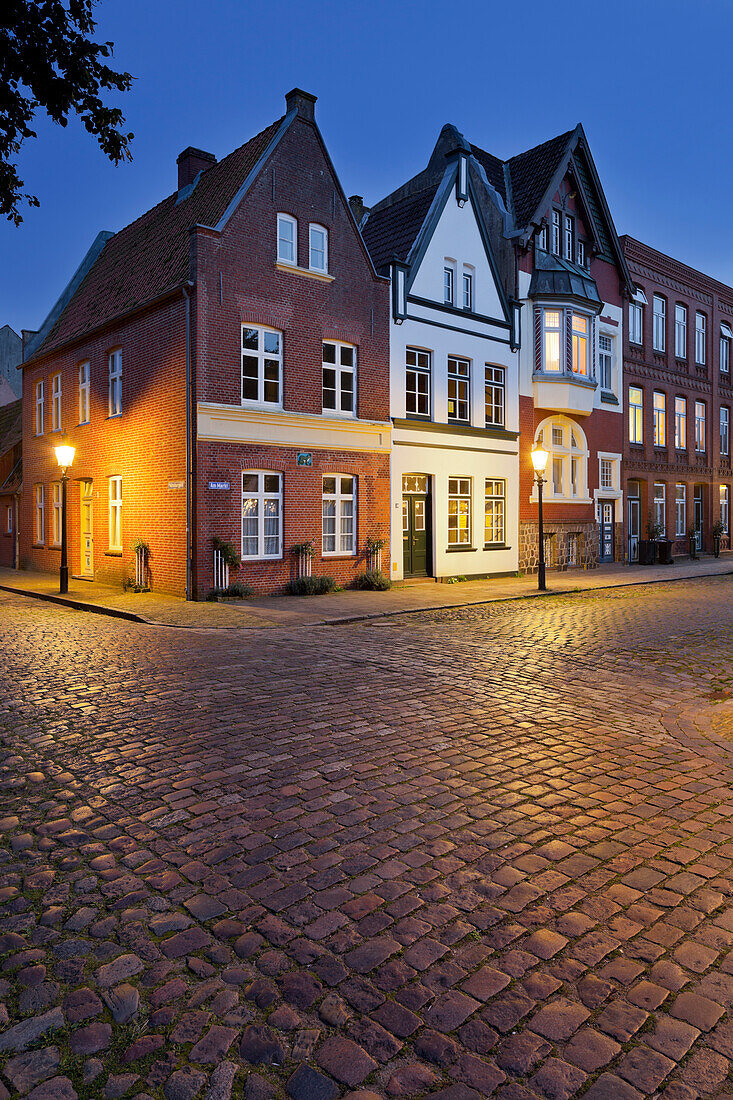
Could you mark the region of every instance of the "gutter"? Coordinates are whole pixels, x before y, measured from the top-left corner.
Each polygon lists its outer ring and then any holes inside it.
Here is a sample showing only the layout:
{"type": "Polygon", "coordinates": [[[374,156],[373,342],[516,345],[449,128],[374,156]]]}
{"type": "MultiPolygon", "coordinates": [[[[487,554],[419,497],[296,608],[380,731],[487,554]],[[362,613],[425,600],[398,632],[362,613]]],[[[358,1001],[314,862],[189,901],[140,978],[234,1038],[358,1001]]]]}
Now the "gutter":
{"type": "Polygon", "coordinates": [[[192,389],[191,380],[192,376],[191,365],[191,295],[194,285],[190,280],[182,285],[185,299],[185,334],[186,356],[186,600],[193,600],[192,585],[192,526],[193,498],[192,448],[192,416],[191,403],[192,389]]]}

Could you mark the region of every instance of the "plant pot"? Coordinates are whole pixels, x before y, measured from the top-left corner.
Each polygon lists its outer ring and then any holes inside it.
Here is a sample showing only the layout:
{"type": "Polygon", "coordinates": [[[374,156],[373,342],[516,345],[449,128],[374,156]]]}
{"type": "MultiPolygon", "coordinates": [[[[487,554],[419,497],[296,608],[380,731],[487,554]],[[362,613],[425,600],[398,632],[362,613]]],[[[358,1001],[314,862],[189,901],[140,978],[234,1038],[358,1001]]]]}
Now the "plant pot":
{"type": "Polygon", "coordinates": [[[713,537],[713,549],[714,557],[718,558],[720,554],[721,544],[721,536],[715,535],[713,537]]]}

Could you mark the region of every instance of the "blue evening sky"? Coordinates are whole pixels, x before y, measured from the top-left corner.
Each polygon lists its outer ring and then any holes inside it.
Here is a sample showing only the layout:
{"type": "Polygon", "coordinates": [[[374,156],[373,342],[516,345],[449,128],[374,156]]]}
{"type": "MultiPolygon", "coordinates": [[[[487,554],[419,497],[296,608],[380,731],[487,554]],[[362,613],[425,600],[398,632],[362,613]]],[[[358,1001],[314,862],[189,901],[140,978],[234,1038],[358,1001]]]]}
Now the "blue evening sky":
{"type": "Polygon", "coordinates": [[[135,134],[133,163],[114,168],[76,121],[63,130],[39,117],[38,138],[24,144],[19,167],[27,189],[41,198],[40,210],[26,209],[22,228],[0,223],[0,325],[37,328],[99,229],[119,229],[176,188],[176,155],[189,144],[223,156],[284,112],[284,92],[297,85],[318,95],[317,118],[347,195],[361,193],[369,205],[423,168],[442,124],[453,121],[472,141],[505,158],[583,122],[618,231],[629,233],[726,282],[733,283],[732,151],[730,137],[733,6],[729,0],[563,0],[559,3],[413,0],[207,0],[102,0],[97,35],[115,41],[115,65],[136,75],[135,88],[122,99],[128,126],[135,134]]]}

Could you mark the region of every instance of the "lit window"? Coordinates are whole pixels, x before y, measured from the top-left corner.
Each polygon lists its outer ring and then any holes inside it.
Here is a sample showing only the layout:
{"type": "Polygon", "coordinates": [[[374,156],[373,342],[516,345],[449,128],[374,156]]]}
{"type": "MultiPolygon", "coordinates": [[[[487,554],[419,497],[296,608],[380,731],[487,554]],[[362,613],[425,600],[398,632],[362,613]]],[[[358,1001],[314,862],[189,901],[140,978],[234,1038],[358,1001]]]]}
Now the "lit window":
{"type": "Polygon", "coordinates": [[[677,358],[687,359],[687,309],[684,305],[678,304],[675,307],[675,354],[677,358]]]}
{"type": "Polygon", "coordinates": [[[629,386],[629,441],[632,443],[643,443],[643,391],[640,387],[629,386]]]}
{"type": "Polygon", "coordinates": [[[600,382],[602,390],[608,391],[612,391],[613,363],[613,346],[614,342],[612,337],[604,334],[599,335],[599,364],[600,382]]]}
{"type": "Polygon", "coordinates": [[[535,436],[535,441],[543,443],[547,448],[550,456],[548,462],[549,497],[561,498],[569,501],[587,498],[587,467],[588,451],[584,434],[577,423],[566,418],[556,418],[551,421],[545,421],[535,436]]]}
{"type": "Polygon", "coordinates": [[[291,216],[284,214],[277,214],[277,258],[279,262],[295,265],[297,264],[297,221],[291,216]]]}
{"type": "Polygon", "coordinates": [[[462,303],[464,310],[471,310],[473,307],[473,275],[468,272],[464,272],[462,276],[462,303]]]}
{"type": "Polygon", "coordinates": [[[324,412],[331,411],[350,416],[356,416],[356,348],[352,345],[343,344],[333,341],[324,341],[322,353],[322,404],[324,412]]]}
{"type": "Polygon", "coordinates": [[[52,542],[54,546],[60,546],[61,542],[62,522],[62,486],[60,482],[56,482],[52,484],[52,542]]]}
{"type": "Polygon", "coordinates": [[[614,489],[614,461],[603,457],[600,461],[600,486],[604,489],[614,489]]]}
{"type": "Polygon", "coordinates": [[[79,365],[79,424],[89,423],[90,418],[90,364],[87,360],[79,365]]]}
{"type": "Polygon", "coordinates": [[[470,361],[449,355],[448,360],[448,420],[461,423],[468,423],[470,418],[470,361]]]}
{"type": "Polygon", "coordinates": [[[543,356],[542,369],[547,372],[559,372],[561,368],[560,354],[561,338],[561,312],[556,310],[543,310],[543,356]]]}
{"type": "Polygon", "coordinates": [[[706,315],[701,312],[696,312],[695,319],[695,339],[696,363],[703,366],[706,362],[706,315]]]}
{"type": "Polygon", "coordinates": [[[44,381],[38,381],[35,387],[35,435],[42,435],[44,431],[44,381]]]}
{"type": "Polygon", "coordinates": [[[471,478],[448,478],[448,546],[469,546],[471,541],[471,478]]]}
{"type": "Polygon", "coordinates": [[[666,301],[662,296],[653,295],[653,350],[663,352],[666,350],[666,301]]]}
{"type": "Polygon", "coordinates": [[[629,306],[629,339],[631,343],[639,345],[643,344],[643,306],[639,303],[635,302],[631,302],[629,306]]]}
{"type": "Polygon", "coordinates": [[[52,431],[61,431],[62,400],[61,379],[61,374],[58,373],[52,377],[52,431]]]}
{"type": "Polygon", "coordinates": [[[354,555],[356,546],[356,525],[355,521],[356,491],[356,482],[353,476],[335,474],[322,477],[322,552],[324,556],[333,555],[354,555]]]}
{"type": "Polygon", "coordinates": [[[552,251],[554,255],[561,255],[561,217],[559,212],[553,209],[552,216],[552,251]]]}
{"type": "Polygon", "coordinates": [[[444,304],[450,305],[454,305],[454,272],[452,267],[444,266],[444,304]]]}
{"type": "Polygon", "coordinates": [[[576,313],[572,313],[572,372],[584,376],[588,376],[588,339],[589,325],[588,318],[576,313]]]}
{"type": "Polygon", "coordinates": [[[687,530],[686,523],[686,485],[683,483],[677,483],[675,489],[675,534],[678,536],[684,536],[687,530]]]}
{"type": "Polygon", "coordinates": [[[653,395],[653,443],[655,447],[666,447],[666,396],[663,392],[655,391],[653,395]]]}
{"type": "Polygon", "coordinates": [[[109,375],[109,417],[120,415],[122,411],[122,351],[119,349],[110,354],[108,359],[109,375]]]}
{"type": "Polygon", "coordinates": [[[309,262],[310,270],[317,272],[326,273],[328,269],[328,233],[326,229],[321,226],[312,223],[309,228],[309,262]]]}
{"type": "Polygon", "coordinates": [[[570,215],[565,215],[564,222],[564,257],[572,262],[573,258],[574,228],[574,220],[570,215]]]}
{"type": "Polygon", "coordinates": [[[678,450],[686,450],[687,446],[686,433],[687,409],[687,399],[681,396],[676,396],[675,401],[675,448],[678,450]]]}
{"type": "Polygon", "coordinates": [[[242,326],[242,384],[241,399],[242,403],[268,404],[278,406],[282,405],[282,335],[279,331],[258,327],[242,326]]]}
{"type": "Polygon", "coordinates": [[[278,473],[248,470],[242,473],[242,559],[273,559],[282,557],[282,476],[278,473]]]}
{"type": "Polygon", "coordinates": [[[654,483],[654,493],[653,508],[654,522],[660,530],[660,537],[666,536],[666,487],[664,483],[654,483]]]}
{"type": "Polygon", "coordinates": [[[487,427],[503,427],[505,422],[505,368],[486,365],[485,370],[485,422],[487,427]]]}
{"type": "Polygon", "coordinates": [[[730,409],[726,406],[721,406],[720,411],[720,452],[721,456],[729,456],[730,450],[730,409]]]}
{"type": "Polygon", "coordinates": [[[695,448],[696,452],[704,452],[706,448],[706,410],[705,403],[701,401],[695,401],[695,448]]]}
{"type": "Polygon", "coordinates": [[[122,477],[116,476],[109,478],[109,550],[117,552],[122,551],[122,477]]]}
{"type": "Polygon", "coordinates": [[[503,544],[505,540],[505,524],[506,484],[503,479],[491,479],[487,478],[485,482],[485,544],[503,544]]]}
{"type": "Polygon", "coordinates": [[[729,485],[721,485],[719,488],[720,518],[724,534],[729,534],[730,491],[729,485]]]}
{"type": "Polygon", "coordinates": [[[431,353],[425,350],[407,347],[406,352],[406,412],[408,416],[430,417],[431,402],[431,353]]]}
{"type": "Polygon", "coordinates": [[[44,486],[39,484],[35,486],[35,541],[37,545],[44,545],[45,541],[45,507],[44,486]]]}

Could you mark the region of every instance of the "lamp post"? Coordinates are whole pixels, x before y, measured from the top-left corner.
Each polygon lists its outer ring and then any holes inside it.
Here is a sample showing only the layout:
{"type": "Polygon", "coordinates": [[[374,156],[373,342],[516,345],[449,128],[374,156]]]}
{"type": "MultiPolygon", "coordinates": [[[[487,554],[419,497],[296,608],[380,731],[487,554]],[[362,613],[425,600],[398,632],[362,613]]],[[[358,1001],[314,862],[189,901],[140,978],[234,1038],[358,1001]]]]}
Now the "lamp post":
{"type": "Polygon", "coordinates": [[[536,443],[531,452],[531,459],[538,491],[539,549],[538,584],[538,590],[546,592],[546,584],[545,573],[546,569],[543,524],[543,486],[545,482],[544,475],[549,457],[549,453],[540,443],[536,443]]]}
{"type": "Polygon", "coordinates": [[[75,452],[74,446],[68,443],[64,432],[61,443],[55,447],[56,458],[61,471],[62,500],[61,535],[60,594],[68,593],[67,535],[67,484],[69,479],[67,471],[73,463],[75,452]]]}

